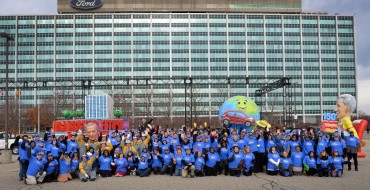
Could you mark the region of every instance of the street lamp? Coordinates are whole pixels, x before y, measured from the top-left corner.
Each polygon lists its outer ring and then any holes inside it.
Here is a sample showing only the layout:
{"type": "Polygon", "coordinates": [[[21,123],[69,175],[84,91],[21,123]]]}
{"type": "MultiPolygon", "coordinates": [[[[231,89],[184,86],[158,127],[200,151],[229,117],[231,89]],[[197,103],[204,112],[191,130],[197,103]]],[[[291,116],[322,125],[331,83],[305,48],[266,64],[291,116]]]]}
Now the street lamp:
{"type": "Polygon", "coordinates": [[[8,85],[9,81],[8,74],[8,70],[9,52],[9,41],[14,41],[14,38],[8,34],[6,33],[0,33],[0,37],[5,38],[6,38],[6,87],[5,92],[6,90],[5,99],[6,104],[5,111],[5,150],[8,150],[8,111],[9,103],[8,99],[9,87],[8,85]]]}

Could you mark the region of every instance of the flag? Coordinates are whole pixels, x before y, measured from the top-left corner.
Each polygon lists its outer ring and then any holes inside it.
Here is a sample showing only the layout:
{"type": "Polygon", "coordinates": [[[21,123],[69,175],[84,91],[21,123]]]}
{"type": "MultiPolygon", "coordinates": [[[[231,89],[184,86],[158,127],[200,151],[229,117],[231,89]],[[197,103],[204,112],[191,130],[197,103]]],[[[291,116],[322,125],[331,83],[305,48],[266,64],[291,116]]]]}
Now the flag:
{"type": "Polygon", "coordinates": [[[0,90],[0,94],[3,95],[3,92],[1,88],[0,90]]]}
{"type": "Polygon", "coordinates": [[[21,94],[21,90],[16,90],[16,95],[18,98],[21,94]]]}

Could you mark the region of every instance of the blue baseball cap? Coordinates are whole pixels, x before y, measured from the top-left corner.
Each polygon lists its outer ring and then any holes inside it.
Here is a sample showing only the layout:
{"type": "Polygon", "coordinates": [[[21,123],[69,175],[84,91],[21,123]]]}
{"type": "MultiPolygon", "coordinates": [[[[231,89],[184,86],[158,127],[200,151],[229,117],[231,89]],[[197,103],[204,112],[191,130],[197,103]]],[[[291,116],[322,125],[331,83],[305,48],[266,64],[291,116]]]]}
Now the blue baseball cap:
{"type": "Polygon", "coordinates": [[[337,134],[333,134],[333,137],[339,137],[339,135],[337,134]]]}
{"type": "Polygon", "coordinates": [[[39,134],[36,133],[34,136],[35,137],[39,137],[39,134]]]}

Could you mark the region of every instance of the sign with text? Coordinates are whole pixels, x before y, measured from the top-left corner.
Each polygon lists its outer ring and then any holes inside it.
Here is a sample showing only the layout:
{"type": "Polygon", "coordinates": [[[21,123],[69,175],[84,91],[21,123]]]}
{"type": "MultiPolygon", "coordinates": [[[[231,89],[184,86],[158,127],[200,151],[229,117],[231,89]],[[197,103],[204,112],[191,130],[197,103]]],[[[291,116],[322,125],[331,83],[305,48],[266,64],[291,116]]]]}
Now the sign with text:
{"type": "Polygon", "coordinates": [[[338,123],[337,118],[335,113],[324,113],[323,116],[323,120],[321,126],[321,131],[327,133],[335,133],[333,132],[338,131],[338,123]]]}
{"type": "Polygon", "coordinates": [[[87,10],[99,8],[99,7],[103,5],[102,0],[71,0],[70,3],[71,6],[77,9],[87,10]]]}
{"type": "Polygon", "coordinates": [[[121,130],[128,129],[129,127],[129,121],[126,119],[116,119],[96,120],[87,120],[83,119],[81,120],[62,120],[54,121],[53,124],[53,128],[54,132],[67,132],[69,133],[75,131],[82,130],[84,125],[91,122],[96,123],[101,131],[104,133],[108,132],[112,130],[121,130]]]}

